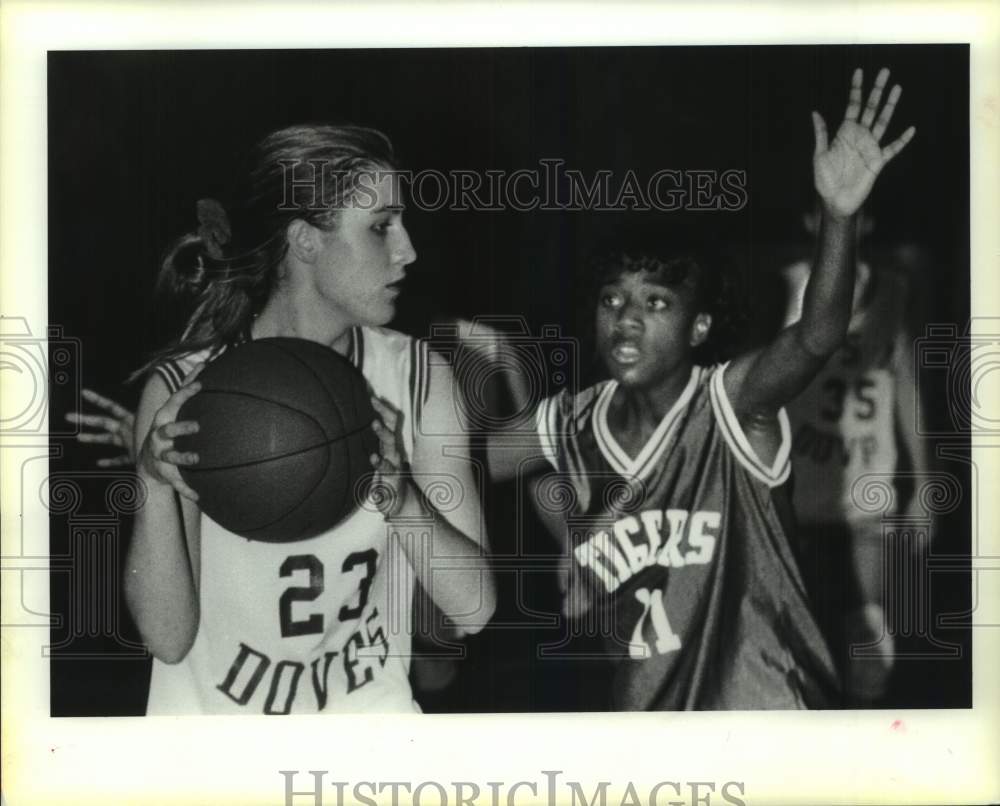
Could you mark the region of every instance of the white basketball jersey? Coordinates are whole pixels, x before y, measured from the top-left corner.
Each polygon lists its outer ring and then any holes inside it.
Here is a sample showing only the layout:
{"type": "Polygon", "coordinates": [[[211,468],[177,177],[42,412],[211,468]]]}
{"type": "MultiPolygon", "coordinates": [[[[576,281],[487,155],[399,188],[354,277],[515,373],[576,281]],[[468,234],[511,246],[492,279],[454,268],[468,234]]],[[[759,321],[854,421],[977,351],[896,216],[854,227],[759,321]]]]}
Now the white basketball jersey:
{"type": "MultiPolygon", "coordinates": [[[[414,573],[397,536],[370,499],[338,526],[314,538],[282,544],[253,541],[235,535],[201,514],[200,619],[196,640],[186,657],[175,666],[154,660],[147,714],[293,714],[341,712],[418,712],[408,682],[414,573]]],[[[415,422],[426,386],[425,363],[419,343],[401,334],[380,328],[355,328],[349,356],[370,384],[372,392],[402,413],[404,452],[412,457],[415,422]]],[[[203,353],[157,368],[173,389],[196,362],[205,358],[203,353]]]]}
{"type": "MultiPolygon", "coordinates": [[[[895,423],[898,349],[906,295],[899,279],[886,269],[880,274],[870,298],[857,302],[844,342],[802,394],[787,406],[793,429],[794,506],[801,524],[868,522],[874,517],[859,505],[856,485],[872,474],[888,475],[896,472],[898,453],[895,423]]],[[[794,284],[788,322],[799,318],[808,264],[801,263],[787,269],[794,284]]]]}

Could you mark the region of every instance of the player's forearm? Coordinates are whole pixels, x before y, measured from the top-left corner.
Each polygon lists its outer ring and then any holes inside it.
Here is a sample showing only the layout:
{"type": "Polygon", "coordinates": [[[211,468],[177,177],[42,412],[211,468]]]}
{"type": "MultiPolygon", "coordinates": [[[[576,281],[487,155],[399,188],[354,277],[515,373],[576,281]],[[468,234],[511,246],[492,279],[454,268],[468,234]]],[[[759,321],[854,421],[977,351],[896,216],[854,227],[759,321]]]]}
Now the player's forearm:
{"type": "Polygon", "coordinates": [[[486,455],[486,463],[490,481],[499,483],[533,476],[549,468],[548,461],[537,433],[525,434],[522,428],[515,428],[509,431],[499,429],[491,431],[487,434],[486,455]]]}
{"type": "Polygon", "coordinates": [[[798,320],[784,329],[766,346],[733,360],[725,374],[726,390],[736,415],[744,424],[751,423],[750,418],[772,418],[780,408],[801,393],[844,340],[850,320],[854,281],[853,227],[854,217],[836,217],[824,211],[817,247],[817,257],[804,294],[802,313],[798,320]]]}
{"type": "Polygon", "coordinates": [[[856,224],[855,216],[837,216],[824,209],[818,240],[816,260],[805,291],[802,315],[796,326],[798,339],[808,354],[818,357],[828,357],[840,346],[846,334],[850,320],[854,286],[855,262],[854,231],[856,224]]]}
{"type": "Polygon", "coordinates": [[[154,656],[167,663],[177,663],[185,657],[195,639],[199,617],[197,597],[180,507],[172,487],[147,482],[147,500],[136,516],[134,533],[126,560],[124,590],[127,603],[142,637],[154,656]]]}
{"type": "Polygon", "coordinates": [[[492,617],[496,607],[496,593],[495,580],[487,562],[485,533],[481,544],[457,528],[433,507],[423,502],[419,491],[412,490],[401,508],[387,521],[399,530],[402,545],[423,586],[440,610],[467,633],[478,633],[492,617]],[[420,540],[421,534],[430,534],[430,541],[420,540]]]}

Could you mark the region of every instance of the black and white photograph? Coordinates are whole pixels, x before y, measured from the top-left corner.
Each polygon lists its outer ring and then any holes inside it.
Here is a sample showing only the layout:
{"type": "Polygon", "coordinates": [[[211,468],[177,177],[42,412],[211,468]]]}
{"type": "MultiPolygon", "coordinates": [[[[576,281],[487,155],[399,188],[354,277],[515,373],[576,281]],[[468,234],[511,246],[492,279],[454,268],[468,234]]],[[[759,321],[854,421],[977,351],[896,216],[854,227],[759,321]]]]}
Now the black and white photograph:
{"type": "MultiPolygon", "coordinates": [[[[347,726],[411,715],[401,732],[447,731],[446,754],[462,754],[462,731],[559,722],[578,742],[605,726],[642,725],[646,743],[694,725],[726,736],[729,724],[843,729],[878,716],[887,745],[969,718],[982,704],[977,653],[997,608],[985,541],[991,489],[976,450],[995,431],[997,307],[973,278],[977,185],[973,127],[984,113],[975,104],[974,48],[967,41],[692,44],[654,36],[640,44],[483,45],[46,48],[44,56],[44,224],[40,292],[48,318],[3,305],[4,369],[41,378],[42,393],[4,394],[5,580],[5,631],[34,629],[44,660],[43,718],[80,737],[93,723],[114,734],[214,727],[243,739],[304,724],[312,737],[347,726]]],[[[272,787],[251,802],[419,803],[655,803],[719,803],[776,802],[758,797],[735,765],[711,778],[621,760],[589,782],[528,759],[528,785],[449,779],[334,769],[275,755],[272,787]]],[[[800,781],[789,790],[819,802],[837,790],[800,781]]],[[[15,196],[5,178],[4,215],[15,196]]]]}

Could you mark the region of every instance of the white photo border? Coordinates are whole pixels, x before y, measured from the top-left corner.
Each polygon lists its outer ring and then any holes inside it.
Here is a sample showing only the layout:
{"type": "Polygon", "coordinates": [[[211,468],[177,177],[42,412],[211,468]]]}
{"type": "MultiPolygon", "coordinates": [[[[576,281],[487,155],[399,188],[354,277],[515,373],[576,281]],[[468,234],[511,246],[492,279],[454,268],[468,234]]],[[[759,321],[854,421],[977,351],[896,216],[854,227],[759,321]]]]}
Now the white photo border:
{"type": "MultiPolygon", "coordinates": [[[[41,651],[49,630],[11,627],[3,629],[3,793],[6,804],[160,803],[285,804],[284,770],[297,770],[296,791],[310,788],[309,770],[326,770],[328,781],[477,782],[488,793],[487,782],[532,782],[545,803],[545,770],[557,770],[592,794],[596,783],[609,780],[608,803],[619,803],[629,783],[646,794],[659,782],[741,782],[746,803],[984,802],[1000,798],[997,690],[1000,638],[996,625],[975,630],[973,710],[792,713],[385,716],[344,716],[333,721],[311,718],[49,718],[49,666],[41,651]]],[[[995,269],[1000,242],[996,221],[1000,208],[1000,12],[988,3],[716,3],[693,4],[619,3],[612,8],[588,3],[416,3],[34,2],[15,0],[2,5],[0,63],[0,177],[0,298],[4,317],[24,317],[35,333],[44,333],[47,320],[46,52],[52,50],[548,45],[970,43],[972,317],[1000,317],[995,269]]],[[[996,498],[986,491],[999,488],[994,442],[972,445],[979,481],[979,554],[975,572],[976,622],[1000,623],[1000,539],[996,498]]],[[[47,514],[40,506],[21,512],[17,480],[23,450],[38,450],[44,438],[2,448],[4,558],[19,556],[21,534],[48,535],[47,514]]],[[[28,594],[17,581],[29,576],[4,559],[5,617],[25,602],[48,602],[47,573],[33,573],[28,594]]],[[[338,803],[332,786],[323,802],[338,803]]],[[[297,795],[294,804],[315,802],[297,795]]]]}

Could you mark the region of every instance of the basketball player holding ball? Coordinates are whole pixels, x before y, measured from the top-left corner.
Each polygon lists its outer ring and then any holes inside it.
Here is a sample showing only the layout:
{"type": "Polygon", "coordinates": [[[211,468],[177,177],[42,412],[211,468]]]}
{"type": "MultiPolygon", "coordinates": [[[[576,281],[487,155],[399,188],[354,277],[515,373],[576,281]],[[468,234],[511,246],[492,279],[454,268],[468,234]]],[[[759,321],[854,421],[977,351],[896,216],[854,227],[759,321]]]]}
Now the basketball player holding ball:
{"type": "Polygon", "coordinates": [[[498,434],[490,448],[494,476],[511,476],[532,466],[572,485],[575,503],[566,521],[566,542],[571,563],[566,610],[597,625],[615,669],[606,707],[625,710],[817,708],[837,704],[837,680],[833,661],[813,616],[789,542],[787,489],[791,435],[784,405],[802,391],[844,340],[851,314],[855,217],[882,169],[913,138],[913,127],[885,147],[879,146],[902,90],[896,85],[881,106],[889,71],[881,71],[864,106],[861,69],[854,72],[845,118],[831,143],[821,115],[814,112],[814,181],[822,212],[817,260],[804,297],[801,317],[765,346],[720,364],[698,365],[698,352],[708,344],[723,284],[716,267],[697,250],[675,242],[657,250],[624,250],[596,263],[595,341],[610,378],[573,396],[565,391],[543,402],[538,409],[538,444],[533,448],[511,446],[498,434]]]}
{"type": "Polygon", "coordinates": [[[126,562],[125,595],[140,632],[155,658],[147,710],[149,714],[225,713],[270,714],[416,710],[408,680],[411,612],[415,572],[442,611],[464,632],[477,632],[493,613],[495,592],[491,574],[480,567],[487,546],[469,462],[463,459],[449,372],[439,360],[430,375],[427,358],[410,338],[382,328],[393,316],[400,283],[416,256],[403,223],[391,145],[380,132],[354,127],[296,126],[270,134],[257,147],[240,204],[227,213],[216,202],[198,204],[199,231],[178,241],[169,259],[176,274],[197,285],[196,305],[181,339],[154,359],[136,414],[137,473],[147,488],[126,562]],[[370,386],[380,453],[371,457],[378,473],[374,492],[340,523],[321,535],[288,542],[251,541],[228,531],[199,511],[197,494],[182,479],[181,468],[196,468],[199,456],[178,449],[174,441],[198,432],[198,422],[177,420],[179,409],[200,390],[198,376],[206,361],[244,341],[275,337],[306,339],[329,347],[353,361],[370,386]],[[442,513],[423,488],[444,481],[449,487],[442,513]],[[431,569],[432,555],[464,563],[464,570],[431,569]]]}

